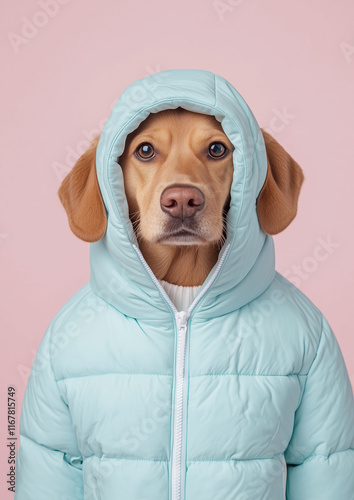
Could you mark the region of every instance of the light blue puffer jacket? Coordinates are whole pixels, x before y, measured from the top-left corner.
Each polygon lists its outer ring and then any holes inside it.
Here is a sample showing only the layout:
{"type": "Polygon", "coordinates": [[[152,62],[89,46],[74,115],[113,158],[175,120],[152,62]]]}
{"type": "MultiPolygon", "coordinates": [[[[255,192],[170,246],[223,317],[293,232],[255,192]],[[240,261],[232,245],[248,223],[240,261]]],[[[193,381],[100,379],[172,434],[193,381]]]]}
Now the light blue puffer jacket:
{"type": "Polygon", "coordinates": [[[135,82],[122,93],[103,131],[97,151],[97,174],[108,217],[107,233],[90,247],[91,279],[60,309],[45,333],[33,365],[22,406],[15,500],[312,500],[354,500],[354,405],[352,389],[341,352],[330,326],[316,306],[295,286],[275,271],[273,238],[261,231],[256,214],[256,200],[266,176],[267,163],[263,137],[251,111],[236,90],[223,78],[201,70],[167,70],[135,82]],[[216,116],[235,148],[233,180],[226,241],[217,262],[188,311],[178,313],[140,253],[128,214],[121,170],[116,160],[124,150],[125,138],[152,112],[179,107],[216,116]]]}

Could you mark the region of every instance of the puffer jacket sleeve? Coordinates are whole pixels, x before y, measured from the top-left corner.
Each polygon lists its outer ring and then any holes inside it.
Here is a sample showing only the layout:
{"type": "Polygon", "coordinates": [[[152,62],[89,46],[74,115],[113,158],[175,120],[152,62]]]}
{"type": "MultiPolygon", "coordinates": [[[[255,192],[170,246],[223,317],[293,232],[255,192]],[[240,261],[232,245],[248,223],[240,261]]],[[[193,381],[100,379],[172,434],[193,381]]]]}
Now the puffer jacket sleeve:
{"type": "Polygon", "coordinates": [[[316,354],[306,376],[300,405],[295,413],[294,430],[290,441],[284,454],[287,466],[286,500],[354,500],[354,402],[352,389],[342,353],[333,332],[326,319],[322,315],[322,329],[316,354]]]}
{"type": "Polygon", "coordinates": [[[19,430],[20,444],[17,455],[16,464],[16,475],[15,500],[78,500],[83,499],[82,462],[72,424],[69,408],[60,394],[58,384],[55,378],[52,365],[51,324],[48,328],[40,344],[31,370],[22,405],[19,430]]]}

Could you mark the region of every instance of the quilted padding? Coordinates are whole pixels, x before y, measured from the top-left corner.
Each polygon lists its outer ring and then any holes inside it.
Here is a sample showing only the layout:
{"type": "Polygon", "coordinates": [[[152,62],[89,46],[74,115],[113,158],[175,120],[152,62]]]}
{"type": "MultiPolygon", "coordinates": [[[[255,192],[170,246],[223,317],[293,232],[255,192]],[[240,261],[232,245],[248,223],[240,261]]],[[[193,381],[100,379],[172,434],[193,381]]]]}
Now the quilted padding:
{"type": "Polygon", "coordinates": [[[119,99],[101,135],[97,153],[97,176],[109,219],[105,237],[90,246],[91,280],[63,305],[46,330],[33,365],[22,406],[15,500],[354,500],[354,398],[343,356],[330,325],[315,305],[295,286],[275,271],[274,240],[259,227],[255,202],[266,177],[267,159],[262,135],[255,119],[242,97],[226,80],[205,70],[168,70],[130,84],[119,99]],[[127,136],[152,112],[179,107],[216,116],[234,146],[234,171],[226,241],[216,265],[197,294],[195,305],[190,310],[186,327],[178,323],[175,308],[142,257],[129,217],[119,160],[127,136]],[[181,328],[187,328],[181,405],[176,405],[178,337],[181,328]]]}

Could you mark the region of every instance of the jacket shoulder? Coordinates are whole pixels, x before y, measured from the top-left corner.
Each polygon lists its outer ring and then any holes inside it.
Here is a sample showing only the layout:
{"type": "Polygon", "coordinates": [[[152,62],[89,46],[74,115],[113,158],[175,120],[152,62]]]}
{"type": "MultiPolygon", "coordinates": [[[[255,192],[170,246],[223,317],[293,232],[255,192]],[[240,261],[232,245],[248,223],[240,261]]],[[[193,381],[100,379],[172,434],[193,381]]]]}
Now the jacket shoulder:
{"type": "Polygon", "coordinates": [[[317,306],[298,288],[281,274],[276,271],[274,278],[271,284],[259,299],[261,304],[264,302],[273,313],[269,316],[269,328],[273,331],[275,336],[279,336],[279,341],[285,342],[296,350],[302,353],[302,365],[300,373],[306,374],[316,354],[323,328],[324,316],[317,306]]]}
{"type": "Polygon", "coordinates": [[[319,309],[300,289],[281,274],[275,270],[275,276],[271,286],[273,290],[276,289],[281,293],[287,298],[289,305],[293,306],[294,313],[300,314],[301,313],[305,313],[308,319],[315,322],[322,321],[322,313],[319,309]]]}
{"type": "Polygon", "coordinates": [[[70,363],[78,361],[78,354],[87,341],[88,333],[92,328],[97,332],[98,325],[102,319],[102,313],[111,307],[100,297],[92,290],[90,283],[87,283],[75,293],[63,304],[50,323],[43,339],[47,338],[47,342],[49,345],[51,361],[56,380],[60,379],[70,363]]]}
{"type": "Polygon", "coordinates": [[[48,328],[52,331],[51,335],[52,339],[64,328],[71,322],[75,321],[76,316],[81,304],[88,300],[90,296],[94,295],[89,282],[84,285],[68,299],[60,308],[51,321],[48,328]]]}

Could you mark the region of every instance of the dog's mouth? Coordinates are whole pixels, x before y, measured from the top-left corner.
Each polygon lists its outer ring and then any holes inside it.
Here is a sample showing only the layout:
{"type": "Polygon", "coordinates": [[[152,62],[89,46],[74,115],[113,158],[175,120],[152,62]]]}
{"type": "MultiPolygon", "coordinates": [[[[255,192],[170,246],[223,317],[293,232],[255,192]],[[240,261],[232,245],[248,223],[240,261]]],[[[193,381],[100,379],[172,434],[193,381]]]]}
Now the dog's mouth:
{"type": "Polygon", "coordinates": [[[159,243],[179,245],[188,244],[195,244],[200,243],[205,240],[197,232],[184,228],[183,228],[178,230],[166,233],[159,238],[159,243]]]}

